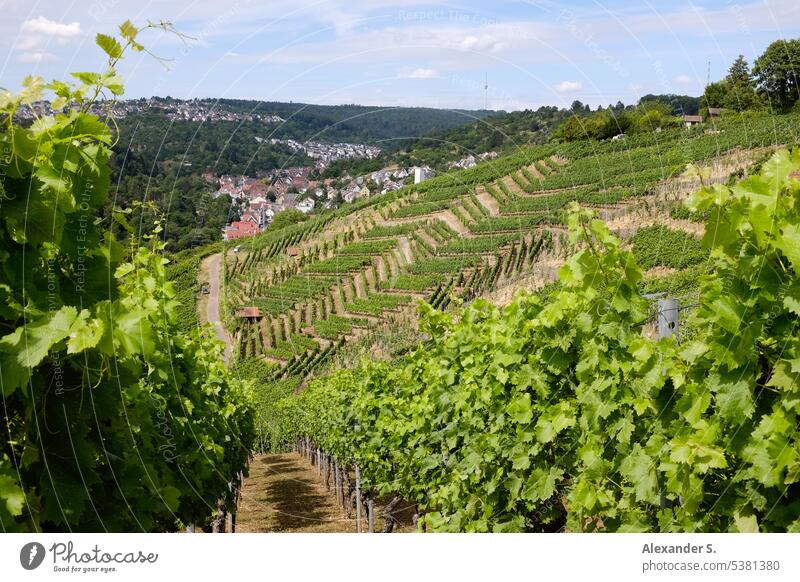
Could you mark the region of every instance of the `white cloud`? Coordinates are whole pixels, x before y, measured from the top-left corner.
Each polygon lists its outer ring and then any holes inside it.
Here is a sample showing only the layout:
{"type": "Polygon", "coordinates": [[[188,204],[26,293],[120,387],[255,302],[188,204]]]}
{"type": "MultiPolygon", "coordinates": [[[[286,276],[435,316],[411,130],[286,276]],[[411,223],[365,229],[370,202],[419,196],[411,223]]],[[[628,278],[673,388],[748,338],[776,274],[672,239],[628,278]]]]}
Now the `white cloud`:
{"type": "Polygon", "coordinates": [[[21,32],[31,34],[39,34],[62,39],[69,39],[82,35],[80,23],[76,21],[71,23],[61,23],[50,20],[40,15],[38,18],[27,20],[21,25],[21,32]]]}
{"type": "Polygon", "coordinates": [[[399,78],[416,79],[431,79],[439,77],[439,73],[436,69],[426,68],[418,68],[414,70],[409,72],[401,72],[398,76],[399,78]]]}
{"type": "Polygon", "coordinates": [[[676,77],[675,77],[674,81],[676,84],[683,85],[689,85],[693,83],[692,78],[687,75],[683,74],[676,77]]]}
{"type": "Polygon", "coordinates": [[[506,45],[498,40],[492,35],[485,34],[480,36],[470,35],[464,37],[458,44],[458,49],[464,51],[489,52],[496,52],[502,50],[506,45]]]}
{"type": "Polygon", "coordinates": [[[83,32],[79,22],[63,23],[50,20],[42,16],[24,21],[21,25],[15,46],[20,53],[17,58],[20,62],[31,63],[51,62],[58,60],[56,55],[45,50],[49,42],[54,42],[58,45],[64,45],[81,36],[83,32]]]}
{"type": "Polygon", "coordinates": [[[554,87],[559,93],[565,93],[579,91],[583,89],[583,84],[579,81],[563,81],[554,87]]]}
{"type": "Polygon", "coordinates": [[[59,60],[54,54],[46,52],[26,52],[19,54],[18,59],[20,62],[27,63],[34,63],[51,62],[59,60]]]}

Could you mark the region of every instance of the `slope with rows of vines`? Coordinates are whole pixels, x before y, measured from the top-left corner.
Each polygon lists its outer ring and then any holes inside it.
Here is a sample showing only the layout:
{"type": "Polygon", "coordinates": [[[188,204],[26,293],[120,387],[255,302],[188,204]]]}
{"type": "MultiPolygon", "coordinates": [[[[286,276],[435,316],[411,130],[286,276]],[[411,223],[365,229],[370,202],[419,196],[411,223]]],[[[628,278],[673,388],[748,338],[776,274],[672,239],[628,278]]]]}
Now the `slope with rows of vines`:
{"type": "Polygon", "coordinates": [[[706,131],[677,129],[605,142],[578,142],[537,146],[381,196],[367,198],[285,229],[261,234],[225,255],[227,321],[235,340],[236,367],[258,379],[262,423],[268,423],[275,401],[301,388],[307,379],[326,367],[352,344],[368,341],[374,331],[415,325],[418,298],[441,310],[484,296],[503,305],[521,288],[535,290],[553,281],[571,248],[566,236],[566,207],[573,202],[597,211],[646,269],[645,290],[696,294],[698,276],[704,272],[704,259],[696,248],[703,229],[695,217],[685,216],[680,203],[699,183],[699,177],[683,175],[688,163],[710,168],[705,183],[724,182],[745,172],[779,145],[796,140],[797,116],[773,116],[725,119],[706,131]],[[258,320],[235,319],[235,309],[258,306],[263,316],[258,320]]]}

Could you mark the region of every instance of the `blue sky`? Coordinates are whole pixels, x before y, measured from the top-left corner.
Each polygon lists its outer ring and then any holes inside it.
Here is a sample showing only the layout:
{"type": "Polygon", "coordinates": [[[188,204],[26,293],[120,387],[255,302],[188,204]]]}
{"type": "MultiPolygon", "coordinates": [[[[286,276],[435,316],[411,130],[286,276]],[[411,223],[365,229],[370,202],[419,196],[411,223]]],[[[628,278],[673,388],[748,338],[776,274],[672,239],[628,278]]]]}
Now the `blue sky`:
{"type": "Polygon", "coordinates": [[[0,86],[14,90],[27,73],[62,79],[68,71],[97,69],[103,60],[92,42],[95,32],[113,32],[117,23],[129,18],[137,24],[152,20],[170,20],[180,31],[196,39],[185,44],[176,38],[153,32],[142,40],[157,55],[172,59],[168,70],[149,55],[134,55],[121,66],[129,97],[168,95],[181,98],[222,97],[334,104],[407,105],[477,109],[484,104],[483,83],[488,74],[488,108],[514,110],[549,105],[568,106],[575,98],[592,105],[634,101],[646,93],[702,94],[710,61],[712,80],[721,77],[740,52],[752,62],[773,39],[800,37],[800,0],[719,0],[708,2],[632,2],[469,1],[437,2],[410,0],[225,0],[221,1],[193,0],[0,0],[0,86]]]}

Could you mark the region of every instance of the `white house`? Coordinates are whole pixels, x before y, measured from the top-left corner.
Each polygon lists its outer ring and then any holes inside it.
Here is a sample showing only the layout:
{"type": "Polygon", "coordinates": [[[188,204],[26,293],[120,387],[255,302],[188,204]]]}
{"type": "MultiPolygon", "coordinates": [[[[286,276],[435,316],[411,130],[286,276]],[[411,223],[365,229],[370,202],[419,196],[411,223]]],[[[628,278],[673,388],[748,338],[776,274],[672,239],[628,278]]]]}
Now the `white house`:
{"type": "Polygon", "coordinates": [[[315,200],[312,198],[306,198],[297,204],[296,208],[302,212],[308,214],[314,209],[315,205],[315,200]]]}
{"type": "Polygon", "coordinates": [[[421,167],[414,167],[414,183],[417,184],[422,182],[426,180],[431,177],[433,173],[432,169],[426,166],[421,167]]]}

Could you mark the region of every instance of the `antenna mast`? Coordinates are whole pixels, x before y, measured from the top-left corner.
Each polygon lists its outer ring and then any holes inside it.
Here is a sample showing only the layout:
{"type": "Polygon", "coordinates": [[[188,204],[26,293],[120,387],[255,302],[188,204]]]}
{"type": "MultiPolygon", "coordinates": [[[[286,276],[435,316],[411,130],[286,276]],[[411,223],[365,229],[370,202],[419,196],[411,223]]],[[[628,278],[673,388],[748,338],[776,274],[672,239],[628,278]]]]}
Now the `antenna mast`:
{"type": "Polygon", "coordinates": [[[485,77],[484,92],[484,111],[488,110],[488,72],[485,77]]]}

